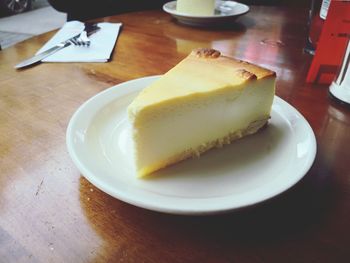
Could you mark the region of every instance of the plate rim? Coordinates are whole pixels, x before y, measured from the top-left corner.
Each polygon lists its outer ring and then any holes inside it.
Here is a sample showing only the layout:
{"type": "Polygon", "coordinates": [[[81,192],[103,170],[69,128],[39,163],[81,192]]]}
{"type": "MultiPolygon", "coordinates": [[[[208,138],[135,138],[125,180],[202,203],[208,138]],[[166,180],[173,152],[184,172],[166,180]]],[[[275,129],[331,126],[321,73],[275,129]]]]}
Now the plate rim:
{"type": "MultiPolygon", "coordinates": [[[[232,207],[233,206],[222,206],[217,208],[197,209],[192,207],[191,209],[181,209],[167,206],[167,207],[162,206],[143,201],[136,197],[130,198],[131,196],[115,189],[112,190],[109,186],[98,180],[98,176],[93,174],[81,161],[78,156],[77,156],[72,143],[74,139],[73,128],[82,111],[84,113],[85,108],[95,101],[97,97],[103,96],[109,93],[115,93],[112,101],[117,99],[123,96],[142,89],[138,87],[132,87],[132,84],[135,83],[154,80],[160,77],[160,75],[155,76],[149,76],[135,79],[123,82],[106,89],[96,94],[83,103],[73,114],[69,122],[66,133],[66,143],[69,155],[80,172],[82,176],[86,178],[91,183],[102,191],[117,199],[141,208],[164,213],[182,215],[206,215],[224,213],[259,204],[277,196],[282,193],[291,188],[296,184],[307,174],[314,162],[317,151],[317,144],[315,135],[312,128],[308,122],[300,112],[286,101],[275,95],[274,100],[278,101],[286,106],[300,117],[311,135],[311,139],[312,149],[309,150],[308,160],[302,171],[299,171],[299,175],[294,177],[293,182],[285,185],[274,192],[263,197],[256,201],[232,207]],[[122,86],[130,87],[124,89],[122,86]]],[[[217,197],[209,197],[207,198],[200,198],[200,200],[222,199],[217,197]]],[[[187,200],[196,200],[199,198],[183,198],[187,200]]],[[[155,194],[158,196],[163,196],[159,194],[155,194]]],[[[227,198],[225,195],[223,199],[227,198]]]]}
{"type": "MultiPolygon", "coordinates": [[[[179,12],[175,10],[175,11],[169,8],[168,5],[176,3],[178,1],[171,1],[169,2],[168,2],[163,5],[163,11],[175,17],[178,17],[190,19],[220,19],[224,18],[237,17],[245,14],[249,12],[250,11],[250,7],[247,5],[235,1],[231,1],[229,2],[234,2],[239,5],[248,9],[244,12],[237,14],[217,15],[201,16],[203,15],[191,15],[184,13],[179,12]]],[[[220,1],[218,2],[226,2],[224,1],[218,0],[220,1]]]]}

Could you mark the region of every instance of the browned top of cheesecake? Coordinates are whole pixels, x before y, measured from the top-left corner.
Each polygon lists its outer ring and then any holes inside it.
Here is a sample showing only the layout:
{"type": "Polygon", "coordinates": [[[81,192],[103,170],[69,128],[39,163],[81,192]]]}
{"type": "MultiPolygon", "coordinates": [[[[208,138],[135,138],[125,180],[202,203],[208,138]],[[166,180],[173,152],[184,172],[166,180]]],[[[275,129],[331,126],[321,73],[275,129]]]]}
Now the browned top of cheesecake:
{"type": "Polygon", "coordinates": [[[268,69],[250,63],[245,61],[235,59],[230,57],[224,56],[218,51],[214,49],[206,48],[198,48],[200,49],[193,50],[188,57],[194,60],[201,60],[205,63],[210,63],[214,66],[222,65],[224,67],[230,67],[234,73],[235,77],[240,78],[244,80],[255,79],[260,79],[266,77],[272,76],[276,76],[276,73],[268,69]]]}
{"type": "Polygon", "coordinates": [[[201,48],[193,51],[183,60],[173,68],[160,78],[142,91],[129,107],[129,112],[134,114],[146,107],[161,103],[166,103],[171,100],[173,101],[179,98],[185,98],[189,99],[193,96],[204,95],[220,90],[228,88],[232,89],[243,90],[248,82],[261,80],[270,77],[275,77],[275,72],[250,63],[224,56],[218,50],[201,48]]]}

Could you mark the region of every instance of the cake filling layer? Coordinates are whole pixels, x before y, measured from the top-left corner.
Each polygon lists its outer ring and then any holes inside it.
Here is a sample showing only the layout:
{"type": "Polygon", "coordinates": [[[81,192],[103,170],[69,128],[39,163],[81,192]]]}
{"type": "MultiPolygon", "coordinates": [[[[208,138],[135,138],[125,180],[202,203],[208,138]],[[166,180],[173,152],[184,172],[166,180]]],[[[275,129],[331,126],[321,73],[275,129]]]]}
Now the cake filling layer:
{"type": "Polygon", "coordinates": [[[169,99],[165,102],[147,106],[139,112],[137,118],[130,113],[134,128],[134,136],[136,151],[143,155],[136,155],[136,161],[139,168],[139,176],[143,176],[168,165],[201,153],[213,147],[221,146],[241,137],[255,132],[265,124],[270,115],[271,106],[274,93],[274,78],[266,78],[259,81],[255,80],[242,84],[242,87],[232,86],[227,86],[207,92],[201,93],[200,92],[174,99],[169,99]]]}

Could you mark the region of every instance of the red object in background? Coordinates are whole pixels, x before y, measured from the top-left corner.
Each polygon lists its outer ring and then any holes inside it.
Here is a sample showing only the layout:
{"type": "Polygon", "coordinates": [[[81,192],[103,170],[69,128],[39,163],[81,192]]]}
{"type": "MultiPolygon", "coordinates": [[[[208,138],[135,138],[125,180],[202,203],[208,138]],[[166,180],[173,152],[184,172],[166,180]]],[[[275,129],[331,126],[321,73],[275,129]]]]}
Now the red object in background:
{"type": "MultiPolygon", "coordinates": [[[[313,82],[323,84],[329,84],[334,80],[337,71],[342,61],[343,54],[344,54],[348,38],[350,37],[350,1],[340,1],[332,0],[328,11],[327,18],[324,23],[320,37],[317,43],[317,49],[307,76],[307,82],[313,82]]],[[[310,32],[310,37],[316,39],[318,35],[317,31],[321,27],[314,27],[317,29],[313,32],[310,32]]]]}

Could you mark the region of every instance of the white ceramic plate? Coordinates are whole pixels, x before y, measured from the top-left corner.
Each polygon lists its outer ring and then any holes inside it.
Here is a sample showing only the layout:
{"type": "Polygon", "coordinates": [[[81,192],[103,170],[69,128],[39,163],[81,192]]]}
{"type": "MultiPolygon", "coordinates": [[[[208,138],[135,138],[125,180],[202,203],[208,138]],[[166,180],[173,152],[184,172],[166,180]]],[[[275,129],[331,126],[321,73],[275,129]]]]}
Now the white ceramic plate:
{"type": "Polygon", "coordinates": [[[196,16],[178,12],[176,10],[176,1],[172,1],[167,3],[163,5],[163,10],[171,15],[181,23],[184,24],[194,26],[205,26],[222,25],[226,23],[231,22],[240,16],[248,12],[249,8],[248,6],[237,2],[231,1],[216,1],[216,5],[215,14],[210,16],[196,16]]]}
{"type": "Polygon", "coordinates": [[[280,98],[275,97],[272,109],[271,119],[267,128],[257,134],[245,138],[223,148],[211,150],[197,159],[190,159],[160,171],[151,179],[137,179],[135,175],[131,136],[131,131],[127,118],[126,108],[138,92],[155,80],[159,76],[153,76],[126,82],[110,88],[96,95],[82,105],[71,118],[67,132],[67,144],[70,156],[83,175],[98,188],[114,197],[139,207],[162,212],[178,214],[210,214],[229,211],[258,203],[282,193],[300,180],[307,172],[314,161],[316,150],[316,142],[314,134],[308,123],[298,111],[280,98]]]}

